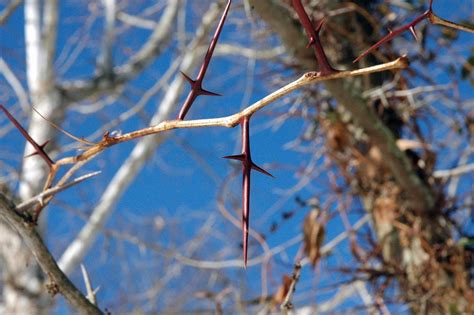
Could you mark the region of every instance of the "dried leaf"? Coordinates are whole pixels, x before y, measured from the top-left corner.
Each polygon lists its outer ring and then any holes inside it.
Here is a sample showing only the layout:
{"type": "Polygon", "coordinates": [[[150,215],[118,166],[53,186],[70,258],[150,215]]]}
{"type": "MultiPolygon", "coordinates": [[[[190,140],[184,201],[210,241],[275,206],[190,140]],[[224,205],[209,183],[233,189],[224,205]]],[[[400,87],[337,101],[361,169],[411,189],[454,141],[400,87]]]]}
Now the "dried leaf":
{"type": "Polygon", "coordinates": [[[304,251],[310,260],[313,267],[315,267],[321,255],[320,250],[324,240],[325,231],[323,223],[320,219],[320,211],[317,209],[313,209],[306,217],[304,221],[303,228],[304,247],[304,251]]]}

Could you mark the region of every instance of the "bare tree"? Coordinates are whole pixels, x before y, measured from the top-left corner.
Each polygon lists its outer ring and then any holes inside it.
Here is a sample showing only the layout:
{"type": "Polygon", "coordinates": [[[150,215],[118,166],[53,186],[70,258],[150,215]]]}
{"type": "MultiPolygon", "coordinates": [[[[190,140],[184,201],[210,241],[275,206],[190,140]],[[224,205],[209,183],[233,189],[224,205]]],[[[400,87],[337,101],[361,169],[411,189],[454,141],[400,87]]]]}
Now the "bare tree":
{"type": "Polygon", "coordinates": [[[8,314],[45,314],[65,307],[53,297],[59,292],[76,312],[245,313],[306,313],[364,311],[370,313],[460,314],[473,312],[472,263],[472,188],[473,156],[472,27],[463,21],[472,4],[463,1],[450,17],[445,14],[443,1],[314,1],[284,0],[204,1],[166,0],[153,2],[104,0],[99,2],[25,0],[4,2],[0,22],[5,33],[0,64],[3,81],[0,129],[2,144],[0,194],[2,281],[2,312],[8,314]],[[242,186],[238,187],[237,172],[216,158],[225,155],[242,163],[242,186]],[[264,179],[250,173],[252,169],[270,174],[252,161],[259,160],[276,178],[264,179]],[[242,126],[235,141],[225,129],[242,126]],[[17,37],[19,23],[24,23],[24,38],[17,37]],[[242,153],[229,156],[236,147],[242,144],[242,153]],[[393,29],[384,37],[385,25],[393,29]]]}

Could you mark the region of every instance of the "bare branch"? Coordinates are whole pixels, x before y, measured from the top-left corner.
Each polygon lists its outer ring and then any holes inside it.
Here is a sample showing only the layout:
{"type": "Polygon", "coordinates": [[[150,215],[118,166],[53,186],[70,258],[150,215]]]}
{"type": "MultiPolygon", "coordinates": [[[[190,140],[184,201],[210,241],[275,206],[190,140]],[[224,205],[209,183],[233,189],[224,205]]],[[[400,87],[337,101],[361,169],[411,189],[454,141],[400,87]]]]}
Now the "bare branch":
{"type": "Polygon", "coordinates": [[[30,250],[34,255],[44,273],[49,276],[53,286],[58,288],[60,293],[64,296],[71,306],[73,306],[79,313],[88,314],[103,314],[98,308],[89,302],[86,298],[74,285],[59,268],[55,260],[33,226],[27,223],[21,215],[15,210],[15,206],[4,197],[3,194],[0,194],[0,217],[9,223],[18,233],[22,238],[30,250]]]}
{"type": "Polygon", "coordinates": [[[293,306],[291,302],[292,297],[295,291],[296,285],[299,280],[301,273],[301,265],[300,263],[296,263],[294,267],[294,271],[293,273],[291,282],[289,287],[288,292],[283,302],[280,307],[281,310],[289,310],[293,309],[293,306]]]}
{"type": "Polygon", "coordinates": [[[440,25],[451,28],[464,31],[470,32],[474,32],[474,27],[461,25],[450,21],[445,20],[439,17],[433,13],[432,4],[433,0],[429,0],[429,8],[422,14],[418,16],[410,22],[396,29],[392,30],[375,44],[365,51],[358,57],[354,61],[354,63],[358,61],[372,52],[385,43],[390,41],[397,36],[406,31],[409,30],[417,40],[416,30],[415,32],[415,26],[425,19],[429,19],[430,23],[440,25]]]}
{"type": "Polygon", "coordinates": [[[64,185],[58,185],[49,189],[45,190],[39,194],[28,200],[23,202],[16,207],[16,211],[21,212],[25,211],[29,208],[37,204],[42,204],[46,198],[56,195],[58,193],[78,184],[86,180],[96,176],[102,172],[98,171],[96,172],[90,173],[77,178],[68,183],[64,185]]]}
{"type": "Polygon", "coordinates": [[[95,290],[93,290],[89,275],[83,264],[81,264],[80,267],[81,267],[81,271],[83,276],[86,287],[87,293],[87,298],[92,304],[97,305],[97,301],[96,296],[97,289],[95,290]]]}
{"type": "Polygon", "coordinates": [[[0,13],[0,25],[3,25],[8,20],[11,15],[22,2],[22,0],[12,0],[8,6],[3,9],[0,13]]]}
{"type": "Polygon", "coordinates": [[[2,73],[6,80],[10,85],[17,96],[21,107],[23,111],[27,112],[29,109],[29,104],[28,95],[25,89],[20,81],[4,60],[4,59],[0,57],[0,72],[2,73]]]}
{"type": "Polygon", "coordinates": [[[68,100],[75,101],[81,100],[90,97],[91,95],[103,93],[112,90],[117,87],[124,84],[134,77],[141,71],[158,55],[159,55],[171,38],[173,22],[180,6],[181,1],[173,0],[168,0],[167,6],[159,22],[147,41],[125,64],[114,67],[112,74],[107,77],[100,73],[95,77],[90,79],[73,81],[60,83],[59,88],[65,95],[68,100]],[[110,81],[110,77],[114,78],[113,82],[110,81]]]}
{"type": "Polygon", "coordinates": [[[470,164],[462,165],[452,169],[442,170],[438,170],[434,172],[433,176],[437,178],[452,177],[461,176],[470,172],[474,172],[474,162],[470,164]]]}

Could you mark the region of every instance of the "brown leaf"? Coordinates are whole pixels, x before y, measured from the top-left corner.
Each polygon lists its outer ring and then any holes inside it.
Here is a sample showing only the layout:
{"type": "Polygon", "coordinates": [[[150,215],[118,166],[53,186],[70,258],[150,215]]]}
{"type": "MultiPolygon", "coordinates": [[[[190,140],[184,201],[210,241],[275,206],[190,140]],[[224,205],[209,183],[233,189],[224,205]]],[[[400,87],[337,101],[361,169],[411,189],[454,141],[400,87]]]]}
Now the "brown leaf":
{"type": "Polygon", "coordinates": [[[313,209],[306,217],[304,221],[303,228],[304,247],[304,251],[310,260],[313,267],[315,267],[320,257],[320,251],[324,238],[325,233],[324,226],[319,217],[321,212],[317,209],[313,209]]]}
{"type": "Polygon", "coordinates": [[[273,299],[276,304],[282,304],[287,294],[291,284],[291,277],[285,274],[282,279],[282,283],[279,287],[276,293],[274,294],[273,299]]]}

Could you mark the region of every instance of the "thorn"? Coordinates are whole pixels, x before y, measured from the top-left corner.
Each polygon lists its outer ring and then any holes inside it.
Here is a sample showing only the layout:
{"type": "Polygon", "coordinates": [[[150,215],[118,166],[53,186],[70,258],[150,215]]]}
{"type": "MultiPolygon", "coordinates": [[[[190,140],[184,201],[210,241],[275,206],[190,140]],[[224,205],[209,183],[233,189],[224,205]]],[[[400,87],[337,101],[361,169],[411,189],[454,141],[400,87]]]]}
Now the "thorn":
{"type": "Polygon", "coordinates": [[[195,92],[199,95],[216,96],[222,96],[222,95],[217,93],[206,90],[202,88],[199,89],[195,92]]]}
{"type": "Polygon", "coordinates": [[[233,1],[229,0],[228,1],[217,27],[213,37],[210,43],[199,72],[196,80],[191,79],[191,78],[182,72],[181,72],[185,79],[192,85],[192,89],[189,93],[187,98],[180,111],[177,118],[179,120],[184,120],[185,117],[197,96],[202,95],[219,96],[219,94],[202,89],[202,82],[206,73],[208,67],[212,58],[213,53],[220,35],[232,2],[233,1]]]}
{"type": "Polygon", "coordinates": [[[241,161],[243,162],[245,160],[245,156],[244,154],[240,154],[238,155],[234,155],[224,156],[223,158],[227,159],[231,159],[241,161]]]}
{"type": "Polygon", "coordinates": [[[273,178],[275,177],[267,171],[263,169],[254,163],[252,162],[251,166],[252,168],[253,169],[257,171],[273,178]]]}
{"type": "Polygon", "coordinates": [[[269,176],[273,177],[270,173],[253,163],[251,156],[249,129],[249,124],[250,116],[245,116],[241,121],[242,152],[241,154],[226,156],[222,158],[237,160],[242,162],[242,221],[243,253],[244,267],[247,268],[248,248],[249,221],[250,219],[250,192],[251,170],[253,169],[269,176]]]}
{"type": "Polygon", "coordinates": [[[324,17],[318,22],[318,26],[317,24],[315,31],[318,35],[319,34],[322,28],[322,27],[326,21],[326,18],[324,17]]]}
{"type": "Polygon", "coordinates": [[[334,73],[338,71],[331,66],[324,51],[323,47],[319,38],[319,33],[324,23],[325,19],[321,19],[318,23],[317,27],[315,29],[300,0],[292,0],[292,4],[297,14],[301,24],[304,28],[307,35],[310,40],[309,46],[313,46],[314,51],[320,74],[324,76],[334,73]]]}
{"type": "Polygon", "coordinates": [[[191,79],[188,75],[181,71],[180,72],[188,82],[191,86],[195,86],[194,85],[196,82],[196,80],[191,79]]]}
{"type": "Polygon", "coordinates": [[[43,149],[43,147],[47,144],[48,140],[42,145],[41,146],[30,136],[28,132],[2,104],[0,104],[0,109],[4,112],[7,117],[22,135],[34,148],[37,154],[47,163],[50,169],[54,166],[54,162],[43,149]]]}
{"type": "Polygon", "coordinates": [[[417,41],[418,41],[418,37],[416,33],[416,31],[414,27],[415,26],[410,26],[409,29],[411,33],[415,39],[417,41]]]}
{"type": "MultiPolygon", "coordinates": [[[[42,145],[38,145],[38,147],[42,150],[40,151],[44,151],[45,146],[49,143],[50,140],[46,140],[42,145]]],[[[36,151],[32,153],[25,156],[25,158],[31,157],[37,155],[39,155],[40,154],[38,150],[36,150],[36,151]]]]}

